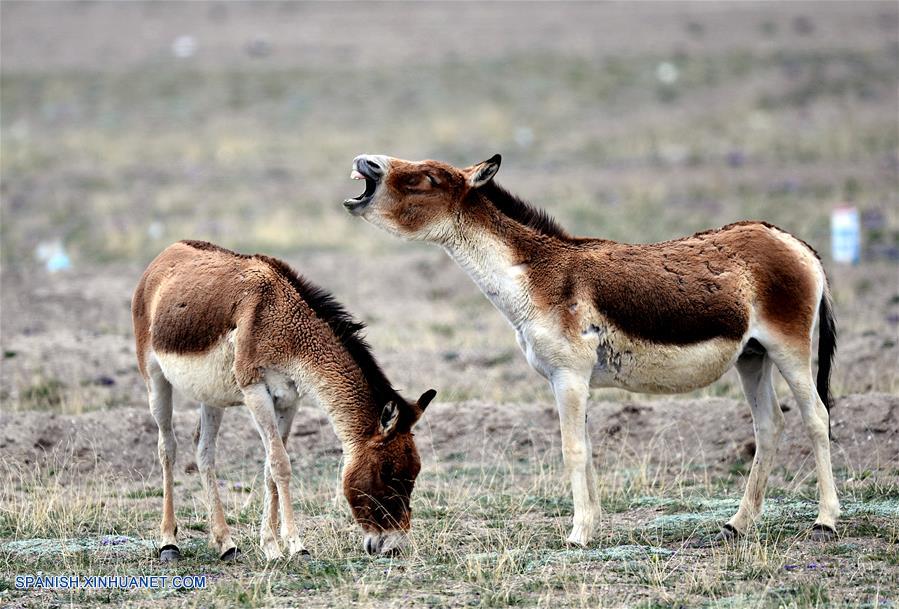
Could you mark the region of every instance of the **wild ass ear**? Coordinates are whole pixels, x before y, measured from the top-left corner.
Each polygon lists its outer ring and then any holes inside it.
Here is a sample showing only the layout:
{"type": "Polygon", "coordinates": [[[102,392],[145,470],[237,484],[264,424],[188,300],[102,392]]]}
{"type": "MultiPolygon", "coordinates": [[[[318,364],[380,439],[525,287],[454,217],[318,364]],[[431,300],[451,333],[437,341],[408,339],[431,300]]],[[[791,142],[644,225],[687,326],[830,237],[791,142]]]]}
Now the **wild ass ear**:
{"type": "Polygon", "coordinates": [[[417,401],[417,404],[422,413],[428,405],[433,399],[437,393],[435,389],[430,389],[422,394],[417,401]]]}
{"type": "Polygon", "coordinates": [[[410,404],[411,410],[409,418],[407,420],[408,426],[410,430],[420,419],[423,415],[425,410],[436,395],[436,390],[430,389],[420,396],[416,402],[410,404]]]}
{"type": "Polygon", "coordinates": [[[380,416],[380,422],[379,429],[382,436],[386,437],[390,435],[396,430],[399,419],[400,411],[396,403],[392,401],[385,404],[385,405],[380,416]]]}
{"type": "Polygon", "coordinates": [[[469,185],[473,188],[477,188],[489,182],[496,174],[501,166],[501,154],[496,154],[489,159],[471,167],[467,179],[469,185]]]}

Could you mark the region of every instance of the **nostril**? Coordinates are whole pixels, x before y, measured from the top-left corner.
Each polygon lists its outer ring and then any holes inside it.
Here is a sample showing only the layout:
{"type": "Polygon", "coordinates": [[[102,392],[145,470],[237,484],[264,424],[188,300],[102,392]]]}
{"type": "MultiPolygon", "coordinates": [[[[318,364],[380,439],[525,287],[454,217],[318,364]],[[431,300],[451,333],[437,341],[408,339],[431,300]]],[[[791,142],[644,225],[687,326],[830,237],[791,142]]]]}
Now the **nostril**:
{"type": "Polygon", "coordinates": [[[371,174],[375,176],[380,176],[382,173],[380,166],[376,163],[367,159],[363,158],[360,160],[360,164],[371,174]]]}

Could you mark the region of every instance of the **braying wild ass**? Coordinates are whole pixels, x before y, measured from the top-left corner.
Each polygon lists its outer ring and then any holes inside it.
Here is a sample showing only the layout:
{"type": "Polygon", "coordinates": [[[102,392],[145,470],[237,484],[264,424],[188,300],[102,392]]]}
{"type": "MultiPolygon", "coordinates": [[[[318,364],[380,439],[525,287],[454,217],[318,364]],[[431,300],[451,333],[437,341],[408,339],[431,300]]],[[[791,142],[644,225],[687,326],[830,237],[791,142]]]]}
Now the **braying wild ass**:
{"type": "Polygon", "coordinates": [[[638,392],[671,393],[688,391],[711,384],[735,364],[753,415],[756,449],[744,496],[735,515],[723,527],[718,539],[728,539],[744,533],[761,512],[765,487],[783,428],[783,415],[775,397],[772,373],[775,366],[784,376],[796,399],[816,456],[819,509],[811,536],[823,540],[834,535],[839,506],[831,467],[829,433],[829,375],[835,347],[835,329],[825,271],[813,248],[786,232],[764,222],[741,222],[673,241],[641,245],[572,236],[544,212],[515,197],[494,182],[501,156],[461,169],[436,161],[411,162],[385,156],[363,155],[355,159],[350,177],[365,180],[365,193],[344,203],[350,213],[405,239],[430,241],[444,248],[510,322],[529,364],[551,383],[560,416],[564,464],[573,491],[573,527],[567,541],[581,546],[590,542],[598,509],[590,439],[586,432],[586,405],[590,387],[616,387],[638,392]],[[812,336],[817,317],[820,321],[817,387],[811,371],[812,336]]]}
{"type": "Polygon", "coordinates": [[[364,548],[370,553],[392,553],[403,547],[410,524],[410,496],[421,465],[411,430],[436,392],[430,389],[412,404],[396,393],[376,362],[361,335],[362,328],[332,296],[305,280],[280,260],[261,255],[241,255],[205,242],[183,241],[166,248],[148,267],[134,292],[132,310],[139,370],[147,384],[150,408],[159,429],[158,448],[164,487],[160,558],[165,561],[178,559],[173,501],[173,474],[176,446],[172,423],[172,386],[201,404],[196,439],[196,457],[210,512],[211,544],[225,561],[239,554],[225,520],[215,472],[215,441],[225,407],[247,405],[265,447],[265,498],[261,529],[261,547],[267,560],[283,557],[278,537],[290,555],[306,554],[294,516],[290,495],[291,465],[285,446],[300,398],[307,393],[325,408],[344,449],[343,489],[353,515],[364,531],[364,548]]]}

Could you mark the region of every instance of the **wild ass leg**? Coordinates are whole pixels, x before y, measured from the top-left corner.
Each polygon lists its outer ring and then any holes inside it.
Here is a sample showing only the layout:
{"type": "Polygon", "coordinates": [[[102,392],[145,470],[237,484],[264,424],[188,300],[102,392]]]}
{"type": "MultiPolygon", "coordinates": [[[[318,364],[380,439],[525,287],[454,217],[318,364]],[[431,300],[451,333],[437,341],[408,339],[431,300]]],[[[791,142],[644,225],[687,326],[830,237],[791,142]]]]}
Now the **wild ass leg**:
{"type": "Polygon", "coordinates": [[[196,449],[196,458],[198,469],[202,478],[209,513],[210,527],[210,542],[222,560],[229,561],[236,559],[239,552],[232,539],[230,530],[227,524],[219,492],[215,466],[216,440],[224,412],[222,408],[211,407],[201,403],[200,408],[200,421],[196,449]]]}
{"type": "MultiPolygon", "coordinates": [[[[306,552],[299,535],[290,498],[291,464],[279,431],[272,399],[265,385],[259,383],[243,389],[246,405],[252,414],[266,451],[266,467],[275,484],[280,513],[280,537],[287,545],[289,556],[306,552]]],[[[280,549],[277,554],[265,555],[268,559],[279,558],[280,549]]],[[[263,526],[263,535],[267,527],[263,526]]]]}
{"type": "Polygon", "coordinates": [[[755,453],[744,494],[737,512],[725,525],[718,537],[722,541],[744,534],[762,511],[765,490],[782,434],[784,425],[784,417],[776,398],[773,382],[773,364],[765,354],[741,355],[736,366],[741,378],[744,392],[751,409],[755,434],[755,453]]]}
{"type": "Polygon", "coordinates": [[[586,464],[585,469],[589,498],[594,510],[595,517],[598,517],[600,513],[598,490],[596,484],[596,477],[594,463],[592,444],[589,429],[586,423],[586,414],[585,417],[585,442],[586,464]]]}
{"type": "Polygon", "coordinates": [[[157,364],[151,361],[148,365],[148,394],[151,413],[158,427],[158,452],[163,478],[163,512],[161,526],[161,545],[159,557],[162,562],[177,561],[181,555],[176,543],[177,525],[175,519],[173,501],[173,473],[176,456],[176,440],[172,424],[172,387],[157,364]]]}
{"type": "MultiPolygon", "coordinates": [[[[276,556],[281,554],[278,544],[276,532],[279,526],[278,491],[268,463],[265,464],[264,476],[265,494],[263,516],[261,526],[261,542],[266,555],[276,556]]],[[[286,446],[293,420],[298,406],[294,403],[287,407],[276,410],[278,430],[282,443],[286,446]]]]}
{"type": "Polygon", "coordinates": [[[260,527],[260,545],[267,560],[275,560],[283,557],[278,541],[279,516],[278,505],[279,497],[276,484],[272,476],[268,460],[267,458],[264,467],[264,503],[262,521],[260,527]]]}
{"type": "Polygon", "coordinates": [[[586,404],[589,393],[588,381],[578,374],[566,371],[559,371],[551,378],[560,418],[564,466],[571,483],[574,507],[573,528],[567,539],[569,543],[584,546],[588,544],[592,536],[594,523],[594,505],[591,499],[587,471],[588,456],[586,438],[586,404]]]}
{"type": "Polygon", "coordinates": [[[840,509],[831,464],[829,428],[829,414],[817,392],[811,370],[809,357],[794,357],[782,357],[776,361],[778,368],[790,387],[794,395],[815,454],[817,479],[819,498],[819,512],[813,527],[812,538],[818,540],[832,539],[835,535],[835,528],[840,509]]]}

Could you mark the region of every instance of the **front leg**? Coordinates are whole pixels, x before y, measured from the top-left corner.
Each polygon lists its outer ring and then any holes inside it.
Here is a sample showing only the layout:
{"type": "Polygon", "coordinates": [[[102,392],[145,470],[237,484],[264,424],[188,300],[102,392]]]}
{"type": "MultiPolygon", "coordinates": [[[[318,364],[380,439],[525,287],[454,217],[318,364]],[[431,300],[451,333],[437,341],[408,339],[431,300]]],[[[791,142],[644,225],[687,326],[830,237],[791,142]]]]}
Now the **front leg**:
{"type": "MultiPolygon", "coordinates": [[[[284,557],[278,542],[279,516],[279,494],[269,465],[267,462],[264,471],[264,502],[263,515],[260,530],[260,541],[263,552],[267,559],[272,560],[284,557]]],[[[285,401],[277,400],[275,404],[278,432],[285,447],[298,406],[299,400],[298,396],[294,395],[285,401]]],[[[300,554],[309,553],[301,549],[300,554]]]]}
{"type": "Polygon", "coordinates": [[[586,405],[589,392],[589,378],[574,372],[561,370],[553,374],[551,381],[559,413],[561,427],[563,458],[566,473],[570,480],[572,489],[574,509],[573,527],[567,541],[573,545],[586,546],[592,538],[596,507],[591,499],[590,476],[588,476],[588,463],[592,456],[588,454],[588,444],[586,440],[586,405]]]}
{"type": "MultiPolygon", "coordinates": [[[[286,544],[289,557],[298,554],[307,554],[301,540],[295,518],[290,496],[291,467],[289,458],[278,428],[278,422],[271,396],[263,382],[243,388],[244,401],[251,414],[263,441],[266,453],[266,468],[273,481],[277,491],[278,511],[280,515],[280,537],[286,544]]],[[[272,551],[271,559],[278,555],[272,551]]],[[[263,524],[263,542],[265,531],[265,524],[263,524]]],[[[265,510],[271,514],[271,506],[265,510]]],[[[269,497],[270,502],[275,497],[269,497]]]]}
{"type": "Polygon", "coordinates": [[[279,499],[277,487],[272,477],[269,464],[267,460],[264,466],[263,484],[264,488],[264,503],[262,521],[260,527],[260,545],[266,560],[276,560],[284,557],[278,542],[279,516],[278,505],[279,499]]]}

